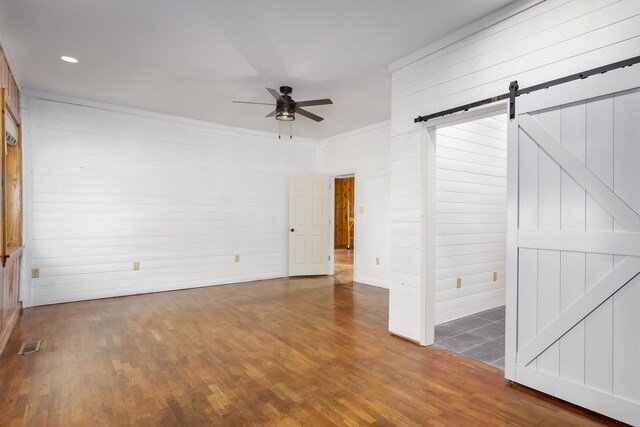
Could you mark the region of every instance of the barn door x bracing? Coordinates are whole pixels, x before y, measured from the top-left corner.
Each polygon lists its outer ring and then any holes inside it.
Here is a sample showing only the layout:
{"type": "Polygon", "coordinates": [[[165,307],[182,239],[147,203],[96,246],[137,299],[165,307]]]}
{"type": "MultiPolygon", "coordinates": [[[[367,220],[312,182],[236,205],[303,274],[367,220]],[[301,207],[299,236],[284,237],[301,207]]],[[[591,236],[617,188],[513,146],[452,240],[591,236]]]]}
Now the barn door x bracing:
{"type": "Polygon", "coordinates": [[[508,325],[506,377],[515,381],[634,425],[640,425],[640,91],[640,67],[632,67],[551,88],[517,98],[516,115],[509,128],[509,192],[510,214],[508,325]]]}

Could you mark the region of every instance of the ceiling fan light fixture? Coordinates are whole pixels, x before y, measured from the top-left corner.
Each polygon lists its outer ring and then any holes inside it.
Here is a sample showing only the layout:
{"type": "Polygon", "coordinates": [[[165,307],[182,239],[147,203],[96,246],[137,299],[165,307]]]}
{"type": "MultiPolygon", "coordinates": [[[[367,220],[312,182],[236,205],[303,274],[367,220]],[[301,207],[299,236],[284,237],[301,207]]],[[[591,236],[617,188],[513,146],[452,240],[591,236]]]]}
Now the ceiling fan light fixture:
{"type": "Polygon", "coordinates": [[[275,118],[280,121],[294,121],[295,119],[295,114],[293,111],[285,110],[278,110],[276,114],[275,118]]]}

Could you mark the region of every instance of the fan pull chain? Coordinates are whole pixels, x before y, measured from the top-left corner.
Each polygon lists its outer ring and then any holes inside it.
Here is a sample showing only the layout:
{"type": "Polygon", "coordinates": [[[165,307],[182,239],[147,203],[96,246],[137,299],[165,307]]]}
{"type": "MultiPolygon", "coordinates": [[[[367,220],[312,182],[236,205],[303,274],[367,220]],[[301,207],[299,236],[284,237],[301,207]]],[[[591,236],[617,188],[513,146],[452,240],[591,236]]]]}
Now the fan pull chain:
{"type": "Polygon", "coordinates": [[[289,131],[290,135],[290,139],[292,139],[292,126],[293,122],[289,122],[290,132],[289,131]]]}
{"type": "Polygon", "coordinates": [[[279,135],[278,136],[280,140],[281,138],[281,123],[282,122],[278,121],[278,131],[279,135]]]}

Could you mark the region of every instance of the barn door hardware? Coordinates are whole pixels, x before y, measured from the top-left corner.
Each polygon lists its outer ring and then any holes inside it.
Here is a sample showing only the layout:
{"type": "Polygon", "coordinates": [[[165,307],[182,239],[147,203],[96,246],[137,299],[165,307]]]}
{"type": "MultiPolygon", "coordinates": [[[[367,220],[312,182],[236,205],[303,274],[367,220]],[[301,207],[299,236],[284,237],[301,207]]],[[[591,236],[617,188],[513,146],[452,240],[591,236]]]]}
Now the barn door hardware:
{"type": "Polygon", "coordinates": [[[573,74],[563,77],[520,89],[517,81],[511,81],[509,88],[509,92],[503,94],[478,101],[423,116],[419,116],[414,119],[414,123],[425,122],[429,120],[459,112],[466,111],[473,108],[503,100],[509,99],[510,112],[509,115],[510,119],[515,119],[515,97],[562,84],[576,80],[585,79],[593,75],[602,74],[612,70],[628,67],[640,62],[640,56],[630,58],[573,74]]]}
{"type": "Polygon", "coordinates": [[[510,119],[514,119],[515,117],[515,98],[516,98],[519,87],[517,80],[515,80],[510,83],[509,88],[509,115],[510,119]]]}

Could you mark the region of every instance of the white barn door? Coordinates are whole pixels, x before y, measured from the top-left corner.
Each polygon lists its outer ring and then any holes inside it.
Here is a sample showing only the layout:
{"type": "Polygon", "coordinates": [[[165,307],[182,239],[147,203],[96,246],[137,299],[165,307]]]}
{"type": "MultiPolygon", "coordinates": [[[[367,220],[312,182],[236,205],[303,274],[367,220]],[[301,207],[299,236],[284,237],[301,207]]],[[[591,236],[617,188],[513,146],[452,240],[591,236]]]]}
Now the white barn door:
{"type": "Polygon", "coordinates": [[[292,176],[290,180],[290,199],[289,220],[290,224],[289,237],[289,276],[314,275],[325,275],[329,273],[328,250],[330,219],[330,177],[324,176],[292,176]]]}
{"type": "Polygon", "coordinates": [[[516,117],[509,126],[509,273],[506,378],[634,425],[640,425],[640,91],[640,68],[635,66],[544,90],[516,98],[516,117]]]}

